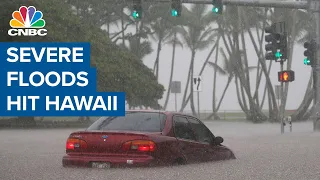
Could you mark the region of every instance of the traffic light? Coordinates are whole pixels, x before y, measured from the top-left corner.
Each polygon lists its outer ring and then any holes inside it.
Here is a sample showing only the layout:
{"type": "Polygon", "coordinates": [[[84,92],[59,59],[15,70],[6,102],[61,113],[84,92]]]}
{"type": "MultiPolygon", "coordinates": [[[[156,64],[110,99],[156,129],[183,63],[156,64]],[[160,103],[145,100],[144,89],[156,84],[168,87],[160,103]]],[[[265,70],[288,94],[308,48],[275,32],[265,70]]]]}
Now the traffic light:
{"type": "Polygon", "coordinates": [[[282,55],[281,51],[278,51],[278,48],[279,50],[281,46],[280,43],[277,42],[280,41],[281,35],[275,32],[275,26],[273,23],[272,26],[266,27],[265,30],[266,35],[265,36],[265,42],[267,43],[265,46],[266,56],[266,60],[276,60],[281,59],[282,55]]]}
{"type": "Polygon", "coordinates": [[[222,0],[212,0],[212,6],[213,4],[212,12],[216,14],[222,14],[223,9],[223,5],[222,0]]]}
{"type": "Polygon", "coordinates": [[[142,18],[142,9],[141,0],[133,0],[133,10],[132,14],[133,18],[138,20],[142,18]]]}
{"type": "Polygon", "coordinates": [[[282,71],[278,72],[278,81],[281,82],[291,82],[295,80],[295,76],[294,71],[290,70],[286,70],[288,71],[282,71]]]}
{"type": "Polygon", "coordinates": [[[177,17],[181,16],[182,5],[181,0],[173,0],[171,1],[171,5],[172,11],[171,9],[171,14],[173,17],[177,17]]]}
{"type": "Polygon", "coordinates": [[[304,64],[307,65],[313,65],[315,61],[316,49],[316,47],[317,45],[315,40],[310,40],[312,41],[306,42],[304,44],[304,48],[306,48],[306,50],[304,52],[304,56],[306,56],[304,60],[304,64]]]}
{"type": "Polygon", "coordinates": [[[285,33],[286,34],[281,34],[279,39],[280,51],[279,51],[281,54],[281,58],[282,60],[286,60],[288,58],[287,53],[288,55],[287,50],[287,34],[285,33]]]}

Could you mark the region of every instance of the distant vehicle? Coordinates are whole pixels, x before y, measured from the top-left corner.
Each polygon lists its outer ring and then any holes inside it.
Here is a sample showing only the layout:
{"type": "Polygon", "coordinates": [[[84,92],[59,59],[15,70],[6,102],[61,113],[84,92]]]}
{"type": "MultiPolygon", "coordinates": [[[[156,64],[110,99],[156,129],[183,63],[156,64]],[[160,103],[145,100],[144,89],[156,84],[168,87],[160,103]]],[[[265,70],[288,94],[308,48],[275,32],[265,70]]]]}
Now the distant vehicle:
{"type": "Polygon", "coordinates": [[[223,138],[218,136],[216,138],[207,127],[199,120],[195,117],[180,113],[160,111],[127,111],[125,117],[101,117],[88,128],[84,131],[72,132],[66,142],[66,154],[62,160],[63,166],[82,166],[100,168],[105,168],[121,166],[141,166],[164,165],[175,165],[200,162],[232,159],[236,159],[235,155],[228,147],[221,145],[223,138]]]}

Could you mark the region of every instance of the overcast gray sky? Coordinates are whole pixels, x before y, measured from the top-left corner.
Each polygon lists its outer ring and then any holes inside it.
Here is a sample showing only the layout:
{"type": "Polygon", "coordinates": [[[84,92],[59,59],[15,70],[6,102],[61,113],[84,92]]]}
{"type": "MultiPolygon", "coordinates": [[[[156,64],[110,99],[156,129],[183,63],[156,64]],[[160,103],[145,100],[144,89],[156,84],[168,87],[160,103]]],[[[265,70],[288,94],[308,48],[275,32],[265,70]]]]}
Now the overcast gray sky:
{"type": "MultiPolygon", "coordinates": [[[[296,109],[302,101],[311,72],[311,67],[303,64],[304,55],[303,54],[304,49],[302,45],[295,44],[293,54],[292,70],[296,72],[295,81],[290,83],[288,98],[286,109],[296,109]]],[[[186,75],[188,72],[191,54],[189,50],[186,47],[182,48],[178,48],[176,52],[176,57],[175,70],[173,80],[180,81],[183,89],[186,84],[186,75]]],[[[200,110],[211,110],[212,106],[213,71],[213,67],[207,66],[202,76],[203,84],[202,92],[200,94],[200,110]]],[[[171,60],[172,48],[169,46],[164,46],[160,55],[160,75],[159,82],[164,85],[167,90],[170,74],[171,60]]],[[[233,80],[230,86],[221,106],[220,110],[240,110],[240,108],[237,99],[235,84],[233,80]]],[[[195,61],[195,73],[198,74],[211,48],[209,46],[208,49],[197,53],[195,61]]],[[[249,66],[256,66],[257,62],[257,57],[252,45],[249,37],[246,38],[247,44],[247,51],[249,62],[249,66]]],[[[218,74],[217,79],[217,98],[219,99],[225,86],[228,77],[218,74]]],[[[277,79],[278,77],[277,73],[280,69],[280,63],[273,63],[272,69],[270,75],[273,84],[276,85],[280,84],[277,79]]],[[[153,52],[153,53],[144,58],[144,63],[152,69],[156,56],[156,51],[153,52]]],[[[168,108],[170,110],[174,110],[174,93],[170,97],[168,108]]],[[[256,70],[251,72],[250,80],[252,85],[255,85],[256,75],[256,70]]],[[[177,94],[178,106],[179,109],[181,103],[183,94],[177,94]]],[[[263,79],[262,85],[263,85],[259,92],[262,97],[265,80],[263,79]]],[[[214,52],[210,59],[213,63],[215,56],[214,58],[214,52]]],[[[219,58],[218,62],[222,65],[223,61],[219,58]]],[[[267,103],[265,103],[264,109],[267,109],[267,103]]],[[[156,49],[156,43],[153,44],[154,49],[156,49]]],[[[160,101],[163,105],[164,98],[160,101]]],[[[189,105],[185,110],[190,110],[189,105]]],[[[286,63],[285,68],[286,70],[286,63]]]]}

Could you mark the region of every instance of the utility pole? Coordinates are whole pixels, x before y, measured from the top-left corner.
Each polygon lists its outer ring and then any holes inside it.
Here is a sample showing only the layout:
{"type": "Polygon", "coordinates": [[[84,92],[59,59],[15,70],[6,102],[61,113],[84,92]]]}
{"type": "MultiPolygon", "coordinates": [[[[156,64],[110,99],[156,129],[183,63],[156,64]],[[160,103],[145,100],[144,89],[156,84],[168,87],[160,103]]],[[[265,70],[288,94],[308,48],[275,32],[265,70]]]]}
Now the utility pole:
{"type": "MultiPolygon", "coordinates": [[[[281,111],[279,112],[280,120],[281,134],[285,133],[284,132],[284,125],[283,118],[283,114],[281,111]]],[[[284,102],[283,100],[284,88],[284,84],[282,80],[281,82],[281,88],[280,86],[281,92],[280,90],[281,94],[281,106],[284,102]]],[[[280,64],[280,70],[282,73],[283,69],[283,65],[284,63],[281,59],[280,64]]],[[[280,107],[279,105],[279,109],[280,111],[280,107]]]]}
{"type": "Polygon", "coordinates": [[[310,1],[310,11],[315,11],[316,29],[316,36],[315,38],[317,43],[316,48],[316,57],[314,62],[313,71],[313,79],[314,97],[314,101],[315,105],[312,114],[313,123],[314,131],[319,131],[320,129],[320,121],[317,119],[319,119],[320,101],[319,97],[320,95],[320,81],[319,83],[320,77],[320,66],[319,68],[320,62],[320,52],[319,48],[320,42],[320,0],[316,0],[318,1],[310,1]]]}

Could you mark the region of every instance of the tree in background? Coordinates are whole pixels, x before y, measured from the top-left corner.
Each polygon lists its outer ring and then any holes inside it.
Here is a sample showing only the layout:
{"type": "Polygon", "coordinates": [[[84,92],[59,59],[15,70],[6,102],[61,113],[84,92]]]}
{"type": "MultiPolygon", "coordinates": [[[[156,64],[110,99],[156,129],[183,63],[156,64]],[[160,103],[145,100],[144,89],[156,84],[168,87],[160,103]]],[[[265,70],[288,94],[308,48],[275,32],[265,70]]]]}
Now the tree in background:
{"type": "MultiPolygon", "coordinates": [[[[98,20],[98,17],[92,15],[84,16],[93,12],[82,10],[78,10],[79,15],[69,10],[73,7],[64,2],[57,0],[48,1],[42,0],[31,2],[19,1],[21,2],[5,0],[0,3],[6,8],[0,12],[1,18],[0,28],[1,30],[0,42],[18,42],[22,41],[27,42],[91,42],[91,65],[97,68],[97,91],[123,91],[127,93],[126,97],[129,104],[131,103],[137,106],[142,106],[155,108],[159,107],[157,101],[162,98],[164,87],[158,83],[155,77],[150,69],[144,65],[139,57],[127,50],[122,49],[111,41],[105,31],[101,30],[99,25],[103,24],[102,20],[98,20]],[[48,31],[48,35],[44,37],[11,37],[6,35],[9,28],[9,22],[13,11],[18,9],[22,5],[32,5],[43,12],[46,23],[46,28],[48,31]],[[92,19],[89,22],[87,18],[92,19]]],[[[34,117],[29,117],[30,121],[34,121],[34,117]]],[[[20,119],[26,119],[24,116],[20,119]]],[[[100,17],[104,16],[98,15],[100,17]]]]}

